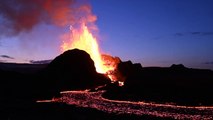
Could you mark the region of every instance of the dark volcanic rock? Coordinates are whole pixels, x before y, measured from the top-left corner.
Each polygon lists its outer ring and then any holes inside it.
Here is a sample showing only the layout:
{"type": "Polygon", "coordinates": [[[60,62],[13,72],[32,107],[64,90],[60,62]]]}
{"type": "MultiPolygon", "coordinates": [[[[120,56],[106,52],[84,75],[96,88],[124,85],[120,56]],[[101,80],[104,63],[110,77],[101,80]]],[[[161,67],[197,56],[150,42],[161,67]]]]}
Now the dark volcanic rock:
{"type": "Polygon", "coordinates": [[[140,63],[133,64],[131,61],[128,61],[124,62],[120,62],[117,67],[118,71],[121,71],[119,72],[125,76],[129,76],[133,74],[136,74],[142,70],[142,67],[140,63]]]}
{"type": "Polygon", "coordinates": [[[134,66],[130,61],[126,62],[123,62],[118,65],[118,69],[125,78],[124,86],[119,89],[115,88],[110,89],[107,94],[105,94],[108,98],[115,99],[136,100],[140,100],[160,102],[173,102],[178,104],[191,105],[213,105],[212,85],[213,87],[213,71],[209,70],[195,69],[185,67],[181,64],[177,65],[173,65],[168,68],[152,67],[139,67],[138,65],[134,66]]]}
{"type": "Polygon", "coordinates": [[[177,70],[186,70],[187,68],[182,64],[172,64],[170,68],[170,69],[177,70]]]}
{"type": "Polygon", "coordinates": [[[48,65],[47,70],[48,74],[47,79],[51,79],[55,80],[56,88],[62,90],[82,89],[84,89],[94,87],[98,85],[102,85],[110,82],[110,80],[106,77],[103,75],[97,73],[95,68],[93,60],[90,58],[89,54],[82,50],[74,49],[73,50],[69,50],[65,52],[57,57],[48,65]]]}
{"type": "Polygon", "coordinates": [[[73,76],[82,75],[92,75],[96,73],[96,72],[93,60],[90,58],[89,54],[82,50],[74,49],[72,50],[70,50],[66,51],[62,54],[57,57],[48,65],[48,69],[52,71],[59,72],[64,74],[68,74],[73,76]]]}
{"type": "Polygon", "coordinates": [[[120,77],[117,77],[122,79],[120,80],[119,78],[119,81],[126,81],[126,79],[131,78],[138,78],[138,75],[140,75],[142,68],[141,64],[139,63],[134,64],[130,61],[126,61],[124,62],[120,62],[118,65],[116,71],[120,74],[116,74],[120,77]]]}

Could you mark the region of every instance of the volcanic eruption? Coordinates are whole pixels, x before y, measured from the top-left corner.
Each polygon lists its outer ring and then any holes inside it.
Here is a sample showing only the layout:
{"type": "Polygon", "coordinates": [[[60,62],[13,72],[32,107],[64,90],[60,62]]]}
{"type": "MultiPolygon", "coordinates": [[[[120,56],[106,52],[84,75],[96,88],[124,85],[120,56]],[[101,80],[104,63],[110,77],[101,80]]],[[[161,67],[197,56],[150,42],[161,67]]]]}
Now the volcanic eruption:
{"type": "Polygon", "coordinates": [[[78,23],[70,26],[70,32],[63,37],[63,42],[61,46],[63,52],[67,50],[76,48],[79,49],[86,51],[90,56],[94,62],[95,63],[96,71],[99,73],[105,74],[113,81],[117,81],[117,79],[113,73],[114,70],[116,69],[117,65],[120,61],[120,59],[118,58],[114,58],[109,55],[101,55],[97,39],[94,37],[93,32],[96,32],[97,28],[95,24],[95,22],[97,19],[97,17],[96,16],[92,14],[91,6],[84,6],[80,8],[82,10],[81,14],[83,15],[78,23]]]}
{"type": "Polygon", "coordinates": [[[86,51],[91,57],[95,64],[96,71],[100,73],[105,74],[113,81],[115,81],[118,79],[114,76],[112,74],[120,60],[116,59],[111,59],[114,57],[109,57],[109,55],[102,56],[99,47],[97,37],[96,38],[98,27],[94,24],[97,20],[97,16],[92,13],[92,7],[85,1],[80,3],[80,2],[72,0],[13,0],[10,1],[2,1],[0,5],[0,13],[4,18],[5,23],[0,26],[1,29],[5,29],[0,35],[6,35],[15,36],[23,32],[28,32],[32,30],[38,25],[45,23],[46,24],[50,24],[55,26],[64,28],[70,25],[70,31],[67,33],[60,33],[60,38],[62,39],[61,46],[61,53],[68,50],[77,48],[78,49],[86,51]]]}

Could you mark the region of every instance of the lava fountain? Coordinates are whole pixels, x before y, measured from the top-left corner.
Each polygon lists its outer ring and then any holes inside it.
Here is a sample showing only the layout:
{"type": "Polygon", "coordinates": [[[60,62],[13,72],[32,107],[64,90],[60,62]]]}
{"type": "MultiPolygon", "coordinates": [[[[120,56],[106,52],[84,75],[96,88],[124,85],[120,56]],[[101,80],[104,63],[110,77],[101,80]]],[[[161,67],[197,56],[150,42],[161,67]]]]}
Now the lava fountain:
{"type": "Polygon", "coordinates": [[[90,32],[88,28],[85,24],[86,23],[82,23],[79,29],[74,29],[70,27],[70,41],[63,42],[62,48],[64,52],[65,51],[70,49],[77,48],[86,51],[88,53],[95,63],[96,71],[102,73],[106,73],[107,69],[103,64],[103,61],[101,59],[101,54],[100,54],[97,41],[90,32]]]}
{"type": "Polygon", "coordinates": [[[107,75],[112,81],[117,81],[117,79],[114,73],[115,69],[116,69],[117,65],[120,61],[120,59],[114,58],[109,55],[101,55],[99,47],[98,42],[96,38],[93,33],[95,33],[97,29],[95,22],[97,20],[97,16],[96,16],[92,13],[92,9],[91,6],[87,5],[82,5],[75,11],[77,11],[76,22],[70,26],[70,30],[69,33],[62,37],[63,41],[61,47],[63,52],[70,49],[76,49],[74,48],[80,49],[85,51],[89,54],[91,58],[94,62],[95,67],[97,72],[100,73],[107,75]]]}
{"type": "Polygon", "coordinates": [[[85,51],[90,55],[91,59],[93,59],[96,69],[96,71],[103,74],[107,74],[110,79],[113,80],[114,80],[112,75],[109,74],[109,71],[113,71],[115,69],[115,65],[113,65],[106,63],[109,61],[102,59],[102,56],[100,52],[97,40],[89,30],[86,24],[87,23],[82,22],[80,25],[80,27],[78,29],[74,28],[71,26],[70,29],[69,40],[63,41],[62,47],[62,51],[65,51],[71,49],[77,48],[85,51]]]}

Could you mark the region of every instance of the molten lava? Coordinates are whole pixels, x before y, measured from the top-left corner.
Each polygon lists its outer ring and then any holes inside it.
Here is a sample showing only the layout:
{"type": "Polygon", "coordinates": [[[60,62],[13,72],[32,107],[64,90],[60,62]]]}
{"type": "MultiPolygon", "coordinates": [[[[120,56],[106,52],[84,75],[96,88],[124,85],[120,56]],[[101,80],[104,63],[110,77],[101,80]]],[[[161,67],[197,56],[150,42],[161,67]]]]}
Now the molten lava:
{"type": "Polygon", "coordinates": [[[95,64],[96,70],[96,71],[100,73],[107,74],[110,79],[113,80],[114,80],[112,76],[109,73],[114,70],[116,66],[113,64],[109,64],[109,61],[104,59],[102,59],[102,57],[100,53],[98,43],[96,39],[89,30],[85,23],[82,23],[78,29],[74,28],[69,28],[71,29],[70,34],[69,40],[63,41],[62,47],[62,51],[66,51],[67,50],[77,48],[86,51],[90,56],[93,60],[95,64]]]}

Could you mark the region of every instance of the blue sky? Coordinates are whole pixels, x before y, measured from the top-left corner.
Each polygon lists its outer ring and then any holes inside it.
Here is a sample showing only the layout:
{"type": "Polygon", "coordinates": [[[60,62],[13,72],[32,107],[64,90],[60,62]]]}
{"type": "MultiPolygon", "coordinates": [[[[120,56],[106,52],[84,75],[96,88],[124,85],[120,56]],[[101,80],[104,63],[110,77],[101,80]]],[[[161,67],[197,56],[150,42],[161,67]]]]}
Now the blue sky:
{"type": "MultiPolygon", "coordinates": [[[[138,62],[142,64],[142,66],[169,66],[174,63],[177,64],[181,63],[188,67],[203,68],[208,68],[213,69],[213,12],[213,0],[90,0],[90,3],[93,9],[94,14],[98,16],[97,24],[99,31],[98,39],[100,44],[101,51],[119,57],[123,60],[130,60],[134,62],[138,62]]],[[[62,32],[60,31],[66,31],[69,27],[59,28],[44,24],[37,25],[32,32],[23,34],[15,37],[0,37],[0,55],[8,55],[14,58],[18,61],[26,60],[38,60],[51,59],[60,54],[59,47],[60,42],[58,37],[62,32]],[[22,42],[18,39],[23,39],[29,42],[22,42]],[[39,39],[35,41],[31,41],[28,39],[39,39]]],[[[1,56],[0,60],[4,60],[1,56]]]]}
{"type": "Polygon", "coordinates": [[[114,55],[120,56],[122,59],[127,60],[129,59],[135,62],[139,62],[146,66],[169,66],[174,63],[182,63],[189,67],[196,67],[213,68],[213,65],[210,64],[213,59],[213,53],[212,55],[213,47],[213,1],[209,0],[100,0],[102,1],[92,0],[93,12],[98,15],[98,21],[97,23],[100,30],[100,34],[104,36],[100,47],[114,55]]]}

